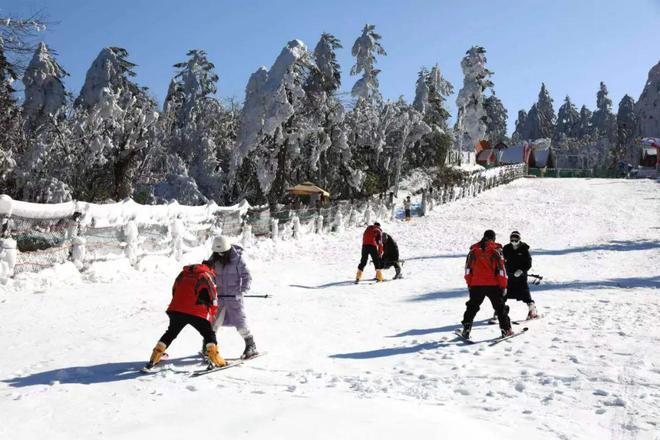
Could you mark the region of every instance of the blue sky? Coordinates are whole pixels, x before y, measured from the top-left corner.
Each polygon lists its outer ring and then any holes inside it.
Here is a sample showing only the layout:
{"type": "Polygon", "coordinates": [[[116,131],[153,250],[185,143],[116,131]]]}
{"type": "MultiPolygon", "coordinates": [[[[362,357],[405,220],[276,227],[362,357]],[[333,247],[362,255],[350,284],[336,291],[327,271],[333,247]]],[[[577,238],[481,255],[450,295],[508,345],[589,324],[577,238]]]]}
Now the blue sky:
{"type": "MultiPolygon", "coordinates": [[[[412,102],[418,69],[438,63],[445,77],[453,83],[457,93],[463,83],[459,62],[470,45],[483,45],[487,50],[488,66],[494,73],[495,91],[509,111],[509,127],[511,132],[519,108],[527,109],[536,101],[541,82],[545,82],[558,108],[567,93],[578,106],[584,104],[593,109],[600,80],[607,84],[616,111],[619,100],[627,93],[638,100],[650,68],[660,61],[660,0],[435,0],[380,1],[370,0],[299,1],[283,0],[204,1],[190,0],[115,0],[111,2],[90,0],[0,0],[0,14],[25,15],[43,9],[52,21],[57,22],[42,37],[58,53],[58,61],[71,75],[66,81],[67,88],[78,95],[88,67],[104,46],[126,47],[130,54],[129,60],[137,64],[137,83],[148,87],[161,103],[174,70],[172,64],[185,60],[186,51],[193,48],[206,50],[220,77],[218,96],[242,100],[249,75],[262,65],[269,67],[287,41],[298,38],[312,50],[322,32],[330,32],[342,41],[344,48],[338,53],[343,72],[343,88],[346,92],[358,78],[347,75],[353,62],[350,49],[365,23],[375,24],[388,55],[379,60],[381,91],[386,98],[395,99],[402,95],[412,102]]],[[[449,111],[454,115],[456,94],[449,98],[449,111]]]]}

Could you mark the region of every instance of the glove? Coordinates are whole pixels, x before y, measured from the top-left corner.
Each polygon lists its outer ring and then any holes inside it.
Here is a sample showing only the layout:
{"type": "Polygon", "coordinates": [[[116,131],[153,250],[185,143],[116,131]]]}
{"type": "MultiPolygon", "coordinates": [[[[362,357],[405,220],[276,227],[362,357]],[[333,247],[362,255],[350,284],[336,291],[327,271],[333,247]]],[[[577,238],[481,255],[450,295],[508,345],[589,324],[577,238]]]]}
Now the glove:
{"type": "Polygon", "coordinates": [[[523,273],[524,272],[520,269],[519,269],[515,271],[514,274],[515,277],[520,277],[523,273]]]}

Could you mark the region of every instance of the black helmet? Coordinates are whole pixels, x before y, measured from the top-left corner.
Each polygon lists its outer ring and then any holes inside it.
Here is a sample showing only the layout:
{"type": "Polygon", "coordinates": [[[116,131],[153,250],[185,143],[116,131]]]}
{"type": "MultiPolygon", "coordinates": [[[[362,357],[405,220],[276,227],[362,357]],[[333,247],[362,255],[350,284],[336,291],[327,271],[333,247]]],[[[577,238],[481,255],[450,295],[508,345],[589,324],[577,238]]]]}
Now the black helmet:
{"type": "Polygon", "coordinates": [[[489,229],[484,232],[483,237],[484,240],[494,240],[496,239],[496,235],[494,231],[489,229]]]}

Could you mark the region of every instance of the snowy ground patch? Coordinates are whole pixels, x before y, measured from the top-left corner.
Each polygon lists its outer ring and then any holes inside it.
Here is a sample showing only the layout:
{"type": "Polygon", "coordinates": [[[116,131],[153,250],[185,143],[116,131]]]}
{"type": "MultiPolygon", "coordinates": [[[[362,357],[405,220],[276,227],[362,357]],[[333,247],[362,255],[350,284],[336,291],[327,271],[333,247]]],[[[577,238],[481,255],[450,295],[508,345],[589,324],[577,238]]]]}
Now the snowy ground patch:
{"type": "MultiPolygon", "coordinates": [[[[171,284],[180,264],[166,258],[145,259],[136,270],[122,262],[100,263],[81,275],[67,264],[35,274],[23,274],[0,289],[1,350],[0,375],[0,438],[28,439],[47,434],[48,439],[206,436],[211,428],[231,438],[409,438],[595,439],[657,439],[660,428],[660,332],[656,324],[660,311],[660,215],[657,208],[660,191],[656,182],[588,179],[524,179],[439,208],[423,218],[383,225],[398,241],[405,262],[404,280],[355,286],[351,283],[359,257],[361,230],[353,229],[330,235],[308,235],[297,241],[260,241],[247,251],[255,279],[253,293],[271,293],[272,300],[246,299],[257,346],[269,354],[231,370],[193,379],[184,372],[197,367],[200,339],[192,329],[185,330],[168,351],[172,360],[163,371],[146,377],[134,371],[144,363],[166,324],[165,308],[169,300],[171,284]],[[486,344],[464,345],[453,333],[459,325],[467,296],[461,273],[467,248],[489,227],[504,241],[515,228],[532,247],[533,270],[546,278],[532,293],[545,319],[529,323],[529,333],[489,348],[486,344]],[[208,410],[214,414],[210,421],[199,414],[208,410]]],[[[239,356],[244,344],[235,330],[219,331],[220,351],[228,358],[239,356]]],[[[493,338],[499,330],[484,323],[493,311],[484,303],[473,332],[475,339],[493,338]]],[[[526,315],[523,303],[511,303],[513,319],[526,315]]],[[[203,249],[186,255],[186,262],[203,258],[203,249]]]]}

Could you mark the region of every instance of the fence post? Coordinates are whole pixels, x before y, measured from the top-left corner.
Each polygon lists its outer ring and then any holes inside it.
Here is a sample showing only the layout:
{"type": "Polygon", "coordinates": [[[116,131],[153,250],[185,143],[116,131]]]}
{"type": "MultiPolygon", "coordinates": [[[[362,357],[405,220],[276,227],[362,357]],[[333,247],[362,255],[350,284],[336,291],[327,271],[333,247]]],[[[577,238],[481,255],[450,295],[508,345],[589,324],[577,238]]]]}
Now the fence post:
{"type": "Polygon", "coordinates": [[[317,234],[321,234],[323,231],[323,226],[324,218],[321,214],[317,214],[317,216],[315,220],[316,226],[316,232],[317,234]]]}
{"type": "Polygon", "coordinates": [[[363,220],[367,225],[370,225],[372,221],[372,212],[370,207],[370,203],[371,202],[367,201],[364,215],[363,220]]]}
{"type": "Polygon", "coordinates": [[[354,207],[352,201],[351,202],[349,214],[348,224],[347,226],[351,227],[356,226],[357,222],[357,211],[354,207]]]}
{"type": "Polygon", "coordinates": [[[244,223],[243,225],[242,232],[242,237],[241,241],[244,248],[245,248],[249,247],[252,243],[252,226],[244,223]]]}
{"type": "Polygon", "coordinates": [[[277,219],[273,218],[271,220],[271,236],[273,241],[277,242],[279,239],[279,222],[277,219]]]}
{"type": "Polygon", "coordinates": [[[0,283],[5,284],[8,279],[14,275],[17,255],[17,245],[16,240],[12,239],[8,234],[8,226],[5,222],[3,226],[4,231],[0,240],[0,283]]]}
{"type": "Polygon", "coordinates": [[[291,220],[292,224],[292,232],[293,238],[297,240],[298,239],[300,238],[300,222],[299,217],[295,214],[294,214],[291,220]]]}
{"type": "Polygon", "coordinates": [[[344,230],[344,224],[343,215],[339,206],[337,208],[337,212],[335,218],[335,228],[337,232],[344,230]]]}
{"type": "Polygon", "coordinates": [[[181,214],[177,213],[174,218],[170,225],[170,233],[172,240],[171,244],[172,248],[172,254],[177,261],[181,260],[183,253],[183,247],[184,227],[183,222],[181,218],[181,214]]]}
{"type": "Polygon", "coordinates": [[[128,221],[124,228],[124,234],[126,245],[125,254],[129,260],[130,264],[134,266],[137,262],[138,256],[138,245],[139,235],[138,228],[134,216],[131,216],[128,221]]]}
{"type": "Polygon", "coordinates": [[[427,207],[427,194],[426,189],[422,189],[422,196],[421,207],[420,216],[424,216],[426,215],[427,207]]]}

